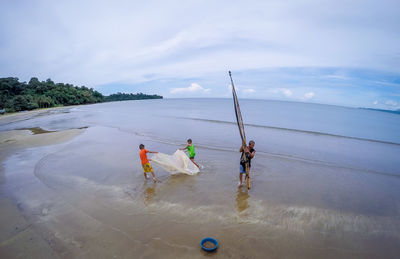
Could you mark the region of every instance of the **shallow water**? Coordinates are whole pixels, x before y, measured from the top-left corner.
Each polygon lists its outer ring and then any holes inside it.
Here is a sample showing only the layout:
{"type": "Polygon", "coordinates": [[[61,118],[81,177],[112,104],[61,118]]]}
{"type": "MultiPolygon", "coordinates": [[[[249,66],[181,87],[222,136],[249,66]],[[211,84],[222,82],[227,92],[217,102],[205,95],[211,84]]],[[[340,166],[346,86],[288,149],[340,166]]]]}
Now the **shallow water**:
{"type": "MultiPolygon", "coordinates": [[[[2,126],[2,130],[8,128],[41,127],[46,130],[58,130],[73,127],[89,126],[82,135],[65,144],[29,149],[16,153],[5,162],[6,182],[2,187],[3,192],[15,199],[21,211],[37,231],[62,258],[108,258],[113,257],[132,258],[155,257],[172,258],[203,257],[207,255],[200,247],[201,239],[210,235],[219,241],[219,249],[211,256],[223,258],[396,258],[400,250],[400,190],[399,163],[400,145],[384,142],[397,142],[396,137],[384,137],[384,132],[376,133],[377,139],[363,140],[368,134],[351,135],[355,128],[322,132],[328,126],[314,127],[319,121],[310,121],[311,125],[296,124],[296,130],[282,130],[277,127],[294,127],[294,121],[278,123],[276,118],[260,120],[269,127],[246,126],[247,136],[256,140],[256,156],[252,163],[252,189],[237,188],[239,154],[236,150],[240,141],[236,125],[219,121],[233,121],[229,108],[214,100],[199,100],[152,100],[133,102],[110,103],[73,108],[70,112],[56,113],[2,126]],[[143,142],[148,149],[170,154],[183,145],[190,136],[196,147],[196,160],[205,167],[197,176],[172,175],[153,164],[159,183],[144,180],[138,156],[138,145],[143,142]],[[205,113],[199,112],[198,107],[208,107],[205,113]]],[[[242,107],[258,107],[258,112],[266,107],[249,102],[242,107]]],[[[388,117],[387,124],[399,117],[388,117]]],[[[367,122],[358,126],[363,128],[367,122]]]]}
{"type": "MultiPolygon", "coordinates": [[[[381,173],[400,175],[400,162],[397,158],[400,152],[400,115],[370,110],[325,105],[255,100],[240,100],[248,140],[252,139],[256,140],[257,153],[262,153],[359,169],[381,173]]],[[[163,143],[183,146],[188,138],[192,138],[197,147],[231,151],[236,150],[240,140],[233,109],[233,102],[229,99],[167,99],[165,100],[148,100],[117,102],[82,106],[69,109],[61,109],[26,120],[5,124],[0,122],[0,131],[7,130],[39,127],[47,131],[98,126],[113,128],[163,143]]]]}

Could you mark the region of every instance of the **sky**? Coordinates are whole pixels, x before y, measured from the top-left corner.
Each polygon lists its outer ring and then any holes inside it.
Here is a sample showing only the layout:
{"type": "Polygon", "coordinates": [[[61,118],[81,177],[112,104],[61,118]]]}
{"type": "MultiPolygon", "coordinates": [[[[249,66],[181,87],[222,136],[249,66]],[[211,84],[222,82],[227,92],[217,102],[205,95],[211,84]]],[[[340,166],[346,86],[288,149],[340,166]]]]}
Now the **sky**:
{"type": "Polygon", "coordinates": [[[231,98],[229,70],[231,70],[239,98],[248,98],[308,102],[358,107],[366,107],[384,109],[400,109],[400,0],[370,0],[328,1],[318,0],[276,1],[168,1],[100,1],[46,1],[0,0],[0,77],[17,77],[22,81],[28,81],[32,77],[91,87],[106,95],[117,92],[159,94],[167,98],[231,98]]]}

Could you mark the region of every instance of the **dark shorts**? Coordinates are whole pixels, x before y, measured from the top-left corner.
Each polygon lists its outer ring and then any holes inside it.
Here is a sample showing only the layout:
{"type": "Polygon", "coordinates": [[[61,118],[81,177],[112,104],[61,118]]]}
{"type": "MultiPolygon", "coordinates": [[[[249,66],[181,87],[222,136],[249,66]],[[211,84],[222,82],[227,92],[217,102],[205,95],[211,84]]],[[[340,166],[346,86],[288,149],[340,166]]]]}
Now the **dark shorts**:
{"type": "MultiPolygon", "coordinates": [[[[240,173],[242,174],[246,174],[245,165],[244,167],[241,163],[240,166],[240,173]]],[[[249,170],[250,172],[250,168],[251,168],[249,165],[249,170]]]]}
{"type": "Polygon", "coordinates": [[[240,173],[242,174],[246,174],[246,172],[244,167],[241,163],[240,166],[240,173]]]}
{"type": "Polygon", "coordinates": [[[195,156],[191,157],[189,157],[190,159],[194,159],[195,156]]]}

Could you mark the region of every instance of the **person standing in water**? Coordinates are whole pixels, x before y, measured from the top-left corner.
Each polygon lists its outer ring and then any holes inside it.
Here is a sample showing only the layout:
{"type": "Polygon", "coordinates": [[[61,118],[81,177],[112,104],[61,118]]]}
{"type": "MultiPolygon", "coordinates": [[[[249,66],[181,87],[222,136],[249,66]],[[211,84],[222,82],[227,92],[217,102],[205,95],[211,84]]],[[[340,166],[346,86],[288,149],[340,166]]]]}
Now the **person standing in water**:
{"type": "Polygon", "coordinates": [[[188,139],[187,141],[188,145],[184,148],[179,149],[182,150],[187,150],[189,155],[190,160],[199,168],[201,167],[194,161],[195,153],[195,149],[191,139],[188,139]]]}
{"type": "Polygon", "coordinates": [[[242,155],[240,161],[240,168],[239,179],[239,183],[238,187],[241,187],[243,184],[243,173],[245,176],[246,172],[246,162],[248,165],[250,171],[251,163],[251,159],[254,158],[255,154],[255,148],[254,150],[255,142],[253,140],[249,141],[249,143],[250,144],[243,149],[243,146],[240,147],[239,152],[242,152],[242,155]],[[247,159],[247,161],[246,161],[243,156],[245,155],[247,159]]]}
{"type": "Polygon", "coordinates": [[[149,151],[147,150],[143,144],[140,144],[139,147],[140,150],[139,154],[144,173],[144,176],[146,180],[148,179],[147,174],[148,173],[150,172],[152,175],[153,181],[156,182],[157,180],[154,173],[153,169],[147,157],[147,153],[157,153],[159,152],[149,151]]]}

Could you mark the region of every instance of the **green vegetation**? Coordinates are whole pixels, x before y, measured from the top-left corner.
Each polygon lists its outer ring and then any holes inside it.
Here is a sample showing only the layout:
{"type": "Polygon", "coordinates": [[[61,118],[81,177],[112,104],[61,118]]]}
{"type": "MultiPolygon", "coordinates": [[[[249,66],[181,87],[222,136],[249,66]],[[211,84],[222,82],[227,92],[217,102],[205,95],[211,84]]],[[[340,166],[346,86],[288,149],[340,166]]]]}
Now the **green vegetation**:
{"type": "Polygon", "coordinates": [[[118,92],[117,94],[112,94],[108,96],[105,97],[105,101],[118,101],[131,100],[150,99],[161,99],[164,97],[157,95],[148,95],[141,93],[134,94],[130,93],[131,94],[122,93],[118,92]]]}
{"type": "Polygon", "coordinates": [[[29,83],[23,82],[19,82],[17,78],[8,77],[10,78],[0,78],[0,107],[5,108],[7,112],[12,112],[26,110],[30,110],[38,108],[45,108],[63,105],[72,105],[102,102],[104,98],[102,94],[90,88],[90,89],[84,86],[79,87],[69,84],[58,83],[56,84],[50,79],[41,82],[36,78],[32,78],[29,83]]]}
{"type": "Polygon", "coordinates": [[[56,106],[73,105],[97,103],[107,101],[133,100],[142,99],[155,99],[162,98],[162,96],[154,95],[148,95],[140,93],[136,94],[129,94],[119,93],[108,96],[104,96],[92,88],[88,88],[84,86],[79,87],[71,84],[55,83],[50,79],[41,82],[35,77],[30,79],[29,83],[23,82],[19,82],[18,78],[9,77],[7,78],[0,78],[0,112],[15,112],[40,108],[47,108],[56,106]]]}

